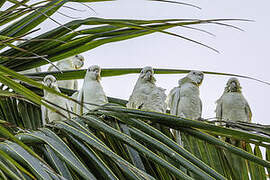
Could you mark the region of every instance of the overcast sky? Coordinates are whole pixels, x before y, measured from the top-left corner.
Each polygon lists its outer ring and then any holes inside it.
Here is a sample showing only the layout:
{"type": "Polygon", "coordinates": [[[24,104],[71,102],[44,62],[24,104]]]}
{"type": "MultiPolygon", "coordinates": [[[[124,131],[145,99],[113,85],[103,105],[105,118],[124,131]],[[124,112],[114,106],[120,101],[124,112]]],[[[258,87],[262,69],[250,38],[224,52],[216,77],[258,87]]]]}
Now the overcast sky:
{"type": "MultiPolygon", "coordinates": [[[[124,41],[101,46],[95,49],[82,54],[86,60],[85,68],[93,64],[97,64],[104,68],[123,67],[143,67],[149,65],[155,68],[168,68],[191,69],[232,73],[250,76],[256,78],[270,82],[269,62],[270,58],[269,52],[270,30],[269,12],[270,0],[264,0],[257,1],[249,0],[238,0],[214,1],[206,0],[194,1],[196,0],[182,1],[187,3],[191,3],[202,8],[201,10],[191,7],[174,4],[156,2],[144,0],[119,0],[114,2],[98,3],[94,3],[90,6],[98,13],[95,13],[84,6],[79,4],[69,3],[73,7],[83,9],[87,12],[78,12],[62,8],[60,11],[72,16],[84,18],[92,16],[107,18],[146,19],[185,18],[213,19],[216,18],[238,18],[254,20],[256,22],[232,22],[231,24],[235,25],[245,30],[245,32],[222,26],[214,25],[200,25],[196,27],[215,33],[215,37],[209,35],[205,33],[179,27],[169,30],[169,31],[186,36],[204,43],[219,50],[220,54],[201,46],[176,37],[158,33],[124,41]]],[[[253,122],[269,124],[268,116],[269,106],[267,102],[270,100],[269,86],[252,80],[240,79],[244,95],[250,104],[253,114],[253,122]]],[[[203,105],[203,117],[208,118],[215,117],[215,102],[222,94],[228,77],[205,75],[204,82],[200,88],[203,105]]],[[[138,74],[122,76],[102,79],[102,84],[107,95],[120,98],[127,99],[131,93],[138,76],[138,74]]],[[[176,86],[179,79],[185,75],[156,75],[157,81],[157,85],[166,89],[167,95],[171,89],[176,86]]],[[[57,14],[53,17],[60,21],[67,21],[72,20],[57,14]]],[[[56,25],[52,22],[46,22],[46,28],[56,25]]]]}

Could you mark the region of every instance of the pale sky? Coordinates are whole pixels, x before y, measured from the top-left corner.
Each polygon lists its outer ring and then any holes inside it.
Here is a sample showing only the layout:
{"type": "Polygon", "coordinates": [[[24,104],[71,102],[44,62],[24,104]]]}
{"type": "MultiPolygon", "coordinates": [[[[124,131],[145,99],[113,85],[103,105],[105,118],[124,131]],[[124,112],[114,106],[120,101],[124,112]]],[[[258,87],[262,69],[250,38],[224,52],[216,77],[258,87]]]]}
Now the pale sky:
{"type": "MultiPolygon", "coordinates": [[[[68,3],[74,7],[87,10],[84,12],[78,12],[63,8],[60,11],[71,16],[84,18],[91,17],[134,19],[196,18],[201,19],[232,18],[237,18],[254,20],[256,22],[241,22],[235,21],[230,23],[246,30],[243,32],[230,28],[213,24],[194,26],[214,33],[216,37],[200,32],[179,27],[168,30],[170,31],[193,39],[204,43],[219,50],[220,54],[201,46],[176,37],[158,33],[120,42],[104,45],[82,54],[86,60],[84,69],[94,64],[99,65],[104,68],[125,67],[142,67],[150,65],[155,68],[166,68],[193,69],[205,71],[212,71],[232,73],[249,76],[270,82],[270,72],[268,67],[270,58],[269,52],[270,30],[269,12],[270,0],[262,0],[258,1],[250,0],[234,0],[218,1],[202,0],[198,1],[192,0],[181,2],[191,3],[202,8],[202,10],[182,5],[163,3],[144,0],[118,0],[114,2],[96,3],[90,5],[97,13],[97,14],[90,10],[86,7],[77,3],[68,3]]],[[[268,118],[268,105],[267,101],[270,101],[270,86],[250,80],[239,78],[240,82],[243,89],[243,93],[249,103],[253,113],[253,117],[252,121],[257,123],[270,124],[268,118]]],[[[215,101],[221,96],[228,77],[221,76],[205,75],[204,82],[200,88],[203,105],[203,118],[215,117],[215,101]]],[[[120,98],[127,99],[131,93],[137,79],[138,73],[133,75],[129,75],[102,79],[102,84],[107,95],[120,98]]],[[[166,89],[167,95],[171,89],[177,85],[177,81],[185,75],[156,75],[157,85],[166,89]]],[[[53,16],[56,20],[64,22],[72,20],[57,14],[53,16]]],[[[49,30],[45,28],[56,26],[53,22],[47,21],[46,26],[42,25],[42,31],[49,30]]]]}

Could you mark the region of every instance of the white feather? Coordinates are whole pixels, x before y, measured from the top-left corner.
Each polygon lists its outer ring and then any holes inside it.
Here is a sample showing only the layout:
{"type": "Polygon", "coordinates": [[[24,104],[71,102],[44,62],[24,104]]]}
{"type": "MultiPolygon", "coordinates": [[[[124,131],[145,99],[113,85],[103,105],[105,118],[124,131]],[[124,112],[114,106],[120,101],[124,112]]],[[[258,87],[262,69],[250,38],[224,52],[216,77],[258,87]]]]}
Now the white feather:
{"type": "Polygon", "coordinates": [[[231,121],[235,122],[238,121],[247,122],[251,122],[251,118],[252,114],[249,105],[247,101],[242,94],[241,89],[240,83],[239,83],[238,79],[234,78],[230,78],[228,81],[223,94],[217,101],[216,113],[216,117],[219,119],[227,121],[231,121]],[[235,83],[232,85],[233,81],[235,83]]]}
{"type": "MultiPolygon", "coordinates": [[[[43,125],[47,124],[45,123],[50,123],[54,121],[59,121],[67,119],[65,118],[70,118],[70,113],[58,107],[60,107],[67,109],[65,110],[71,111],[71,109],[68,100],[62,97],[51,93],[44,90],[44,99],[46,99],[48,101],[56,105],[54,105],[48,104],[51,106],[61,113],[62,115],[53,111],[52,111],[44,106],[41,107],[42,113],[42,117],[43,125]],[[65,117],[61,116],[64,115],[65,117]]],[[[50,75],[49,75],[44,78],[44,84],[47,85],[52,88],[59,92],[60,92],[59,88],[58,88],[56,80],[54,76],[50,75]],[[49,83],[45,82],[49,79],[49,83]]]]}
{"type": "Polygon", "coordinates": [[[143,68],[134,88],[132,93],[126,106],[129,108],[133,108],[140,109],[148,111],[162,112],[162,113],[166,112],[166,110],[167,106],[165,102],[166,98],[165,89],[156,86],[155,84],[155,80],[153,76],[153,71],[152,67],[146,67],[144,68],[143,68]]]}
{"type": "Polygon", "coordinates": [[[103,105],[107,103],[108,103],[108,101],[102,86],[99,79],[100,79],[100,70],[99,66],[94,65],[89,68],[88,69],[85,76],[82,88],[77,95],[72,95],[75,97],[77,96],[77,101],[82,102],[84,106],[83,109],[81,105],[75,104],[74,107],[74,112],[78,114],[83,114],[89,112],[89,110],[93,110],[99,107],[96,106],[84,103],[90,103],[98,105],[103,105]]]}
{"type": "Polygon", "coordinates": [[[200,98],[199,87],[203,79],[203,75],[202,72],[196,71],[191,71],[187,76],[180,80],[179,81],[179,86],[172,89],[169,94],[168,99],[168,106],[170,107],[171,113],[172,114],[180,117],[184,117],[190,119],[197,119],[201,117],[202,109],[202,103],[200,98]]]}
{"type": "MultiPolygon", "coordinates": [[[[84,60],[83,56],[79,55],[76,55],[62,60],[56,63],[56,65],[59,69],[63,71],[66,70],[72,70],[79,69],[83,66],[84,62],[84,60]]],[[[64,88],[70,89],[74,89],[77,90],[78,88],[78,84],[77,80],[60,80],[62,81],[58,81],[58,86],[64,88]]],[[[51,65],[48,69],[48,71],[57,71],[59,70],[55,67],[51,65]]]]}

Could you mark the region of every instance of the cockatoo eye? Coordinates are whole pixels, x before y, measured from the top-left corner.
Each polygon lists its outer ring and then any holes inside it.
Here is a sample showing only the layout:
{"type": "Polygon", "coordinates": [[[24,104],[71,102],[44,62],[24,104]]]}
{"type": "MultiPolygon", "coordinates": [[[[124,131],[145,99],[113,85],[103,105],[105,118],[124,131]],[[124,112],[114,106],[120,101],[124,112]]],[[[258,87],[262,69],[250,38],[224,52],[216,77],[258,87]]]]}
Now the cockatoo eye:
{"type": "Polygon", "coordinates": [[[79,58],[79,56],[77,55],[74,56],[77,58],[79,58]]]}

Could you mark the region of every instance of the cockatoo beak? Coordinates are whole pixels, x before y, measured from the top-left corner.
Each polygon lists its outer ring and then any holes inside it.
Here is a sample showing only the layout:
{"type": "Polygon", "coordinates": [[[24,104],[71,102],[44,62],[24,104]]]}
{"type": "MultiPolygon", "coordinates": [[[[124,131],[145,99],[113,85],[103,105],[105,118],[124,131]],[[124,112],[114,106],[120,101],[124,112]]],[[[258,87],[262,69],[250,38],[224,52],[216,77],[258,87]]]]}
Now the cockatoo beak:
{"type": "Polygon", "coordinates": [[[200,76],[199,79],[198,85],[201,85],[203,80],[203,76],[200,76]]]}
{"type": "Polygon", "coordinates": [[[147,71],[145,76],[147,80],[150,80],[152,77],[152,72],[151,71],[147,71]]]}
{"type": "Polygon", "coordinates": [[[102,78],[101,77],[99,70],[95,70],[94,73],[95,71],[96,78],[98,81],[102,78]]]}
{"type": "Polygon", "coordinates": [[[83,58],[82,60],[81,58],[79,63],[75,65],[75,69],[81,69],[79,68],[83,67],[84,63],[83,58]]]}
{"type": "Polygon", "coordinates": [[[230,86],[230,90],[234,92],[235,91],[237,91],[237,83],[233,81],[234,82],[231,82],[230,86]]]}
{"type": "Polygon", "coordinates": [[[51,79],[47,79],[45,83],[46,86],[51,88],[52,86],[52,80],[51,79]]]}

